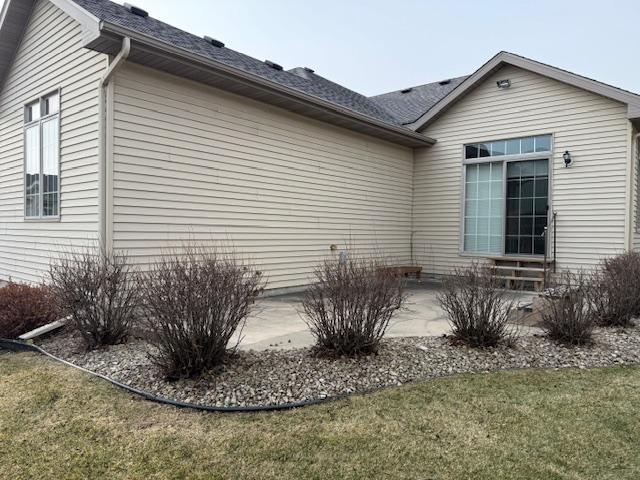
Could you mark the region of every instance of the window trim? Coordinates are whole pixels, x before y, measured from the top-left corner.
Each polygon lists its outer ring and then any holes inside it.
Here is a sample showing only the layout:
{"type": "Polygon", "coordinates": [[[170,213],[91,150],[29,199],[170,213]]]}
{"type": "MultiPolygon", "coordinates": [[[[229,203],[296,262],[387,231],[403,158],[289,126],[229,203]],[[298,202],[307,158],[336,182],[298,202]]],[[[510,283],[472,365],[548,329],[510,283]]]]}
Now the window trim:
{"type": "Polygon", "coordinates": [[[23,218],[25,222],[59,222],[61,217],[61,192],[62,188],[61,175],[61,127],[60,123],[62,106],[61,97],[61,87],[51,90],[39,96],[36,100],[32,98],[23,105],[23,169],[22,174],[23,218]],[[54,118],[58,118],[58,184],[57,215],[44,216],[43,203],[44,203],[42,171],[43,167],[42,123],[54,118]],[[27,129],[38,125],[39,145],[39,195],[39,216],[27,216],[26,185],[27,156],[26,153],[26,143],[27,129]],[[42,115],[45,99],[54,94],[58,94],[58,109],[55,113],[42,116],[36,120],[27,123],[27,107],[33,104],[37,101],[40,106],[40,111],[42,115]]]}
{"type": "Polygon", "coordinates": [[[553,134],[548,134],[531,135],[516,137],[511,137],[504,139],[499,139],[488,141],[475,142],[465,143],[464,146],[463,159],[467,161],[482,160],[490,158],[514,157],[538,154],[547,154],[553,150],[552,144],[553,134]],[[482,156],[479,155],[480,150],[478,149],[478,156],[476,157],[467,158],[466,153],[467,146],[477,147],[481,145],[488,145],[500,142],[505,143],[509,141],[517,141],[521,142],[530,138],[533,141],[534,151],[525,153],[507,154],[505,149],[505,153],[498,155],[493,155],[493,151],[488,154],[490,155],[482,156]],[[549,141],[551,149],[538,151],[535,150],[535,142],[537,137],[549,137],[549,141]]]}
{"type": "Polygon", "coordinates": [[[506,238],[505,234],[506,208],[506,186],[507,164],[513,162],[548,159],[548,201],[547,226],[549,224],[553,210],[553,179],[555,140],[553,133],[540,133],[532,135],[524,135],[520,137],[509,137],[509,139],[518,138],[525,138],[546,135],[550,135],[550,150],[543,152],[535,152],[523,154],[494,156],[466,159],[466,145],[473,144],[490,143],[496,141],[500,141],[504,139],[498,139],[483,141],[475,141],[465,142],[461,147],[461,171],[460,182],[461,188],[459,220],[459,243],[458,254],[462,257],[480,258],[501,257],[542,258],[543,255],[506,254],[506,238]],[[503,163],[503,201],[502,249],[501,253],[481,252],[473,252],[465,251],[464,246],[465,230],[464,232],[466,189],[466,170],[468,165],[497,162],[503,163]]]}

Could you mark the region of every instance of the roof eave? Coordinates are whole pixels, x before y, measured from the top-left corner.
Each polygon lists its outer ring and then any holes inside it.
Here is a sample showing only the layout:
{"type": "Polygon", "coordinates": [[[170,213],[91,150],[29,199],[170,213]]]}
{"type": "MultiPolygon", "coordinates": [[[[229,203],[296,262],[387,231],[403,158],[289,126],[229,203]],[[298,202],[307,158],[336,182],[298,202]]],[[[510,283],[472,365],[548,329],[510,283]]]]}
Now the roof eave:
{"type": "Polygon", "coordinates": [[[627,115],[629,119],[635,122],[640,122],[640,104],[629,104],[628,106],[627,115]]]}
{"type": "MultiPolygon", "coordinates": [[[[138,63],[144,64],[144,58],[152,59],[163,58],[170,62],[178,62],[183,68],[196,68],[227,79],[243,87],[242,94],[255,98],[301,114],[366,134],[376,136],[385,140],[412,148],[433,145],[435,140],[419,133],[403,127],[393,125],[348,109],[335,104],[228,65],[193,53],[147,36],[102,20],[99,24],[100,36],[87,35],[86,47],[110,53],[122,37],[129,37],[132,41],[132,53],[130,60],[135,61],[136,51],[140,54],[138,63]],[[255,95],[250,94],[254,90],[255,95]]],[[[233,87],[236,92],[241,89],[233,87]]]]}
{"type": "MultiPolygon", "coordinates": [[[[5,0],[0,16],[0,90],[4,85],[5,79],[14,58],[35,4],[35,0],[5,0]]],[[[71,0],[48,0],[54,5],[79,22],[82,27],[83,40],[84,44],[90,43],[95,38],[100,35],[99,19],[71,0]]]]}
{"type": "MultiPolygon", "coordinates": [[[[225,86],[229,90],[238,92],[310,117],[398,144],[410,147],[431,146],[435,140],[401,126],[396,126],[369,116],[362,114],[258,76],[173,46],[138,33],[101,20],[71,0],[49,0],[56,6],[80,23],[85,47],[113,55],[118,51],[123,37],[130,37],[134,42],[134,47],[149,54],[170,59],[184,71],[198,70],[226,78],[225,86]]],[[[8,40],[1,45],[6,51],[0,55],[0,86],[9,67],[34,3],[33,0],[6,0],[0,15],[0,38],[8,35],[8,40]]],[[[143,57],[139,63],[145,64],[143,57]]]]}
{"type": "Polygon", "coordinates": [[[14,58],[33,8],[35,2],[32,0],[25,1],[13,0],[5,0],[0,15],[0,89],[4,86],[4,82],[14,58]]]}
{"type": "Polygon", "coordinates": [[[81,25],[83,36],[83,41],[85,45],[100,35],[100,20],[95,16],[71,0],[48,0],[69,15],[81,25]]]}

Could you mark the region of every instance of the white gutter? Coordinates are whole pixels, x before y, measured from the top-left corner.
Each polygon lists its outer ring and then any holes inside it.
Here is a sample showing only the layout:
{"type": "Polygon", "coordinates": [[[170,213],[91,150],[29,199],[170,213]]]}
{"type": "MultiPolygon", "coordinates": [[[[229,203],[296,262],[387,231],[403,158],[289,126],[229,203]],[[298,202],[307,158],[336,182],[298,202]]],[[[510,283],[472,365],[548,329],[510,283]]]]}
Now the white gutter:
{"type": "Polygon", "coordinates": [[[99,243],[102,248],[106,249],[110,247],[110,242],[107,237],[108,233],[107,224],[107,211],[108,195],[111,193],[107,187],[107,93],[106,89],[109,83],[116,71],[124,62],[128,58],[131,47],[131,41],[129,37],[124,37],[122,41],[122,47],[119,53],[110,64],[102,76],[100,84],[99,103],[99,134],[98,187],[98,202],[99,206],[98,219],[98,229],[99,243]]]}
{"type": "Polygon", "coordinates": [[[166,57],[179,60],[191,67],[199,65],[216,70],[217,73],[229,76],[237,82],[244,82],[287,98],[293,98],[339,115],[344,116],[363,123],[371,127],[401,136],[407,139],[411,139],[420,144],[415,146],[429,146],[435,144],[436,140],[423,135],[401,126],[396,126],[346,108],[318,97],[306,93],[242,70],[212,59],[172,45],[161,41],[140,32],[131,32],[130,30],[102,20],[100,27],[101,31],[119,36],[130,36],[136,41],[137,49],[157,51],[166,57]]]}

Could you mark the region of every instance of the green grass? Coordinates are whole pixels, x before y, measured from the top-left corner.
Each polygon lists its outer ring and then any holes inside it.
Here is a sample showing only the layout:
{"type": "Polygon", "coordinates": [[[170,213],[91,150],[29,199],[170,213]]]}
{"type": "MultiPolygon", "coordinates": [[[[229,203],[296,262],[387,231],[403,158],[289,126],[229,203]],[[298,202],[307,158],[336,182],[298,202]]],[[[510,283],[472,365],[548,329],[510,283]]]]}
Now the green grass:
{"type": "Polygon", "coordinates": [[[153,404],[131,396],[99,380],[31,354],[0,354],[0,477],[15,479],[131,478],[332,479],[410,478],[429,479],[640,479],[640,368],[632,367],[586,370],[543,371],[535,370],[465,376],[428,382],[291,412],[232,415],[200,413],[153,404]]]}

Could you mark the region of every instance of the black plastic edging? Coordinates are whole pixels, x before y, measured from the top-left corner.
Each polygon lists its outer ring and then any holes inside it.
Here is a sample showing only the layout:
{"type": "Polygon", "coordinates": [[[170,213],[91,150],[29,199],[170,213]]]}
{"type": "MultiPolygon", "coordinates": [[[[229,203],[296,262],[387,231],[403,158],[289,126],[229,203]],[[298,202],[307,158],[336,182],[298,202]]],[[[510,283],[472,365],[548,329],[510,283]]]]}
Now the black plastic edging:
{"type": "MultiPolygon", "coordinates": [[[[98,378],[105,380],[110,383],[133,394],[140,396],[150,401],[175,407],[192,409],[202,411],[222,413],[245,413],[258,412],[281,411],[289,410],[338,400],[346,398],[354,394],[345,394],[307,401],[273,405],[238,407],[218,407],[207,405],[201,405],[173,400],[158,396],[146,391],[124,384],[106,376],[79,366],[51,354],[38,346],[18,341],[4,339],[0,339],[0,350],[2,349],[14,352],[34,352],[39,353],[56,361],[98,378]]],[[[359,395],[368,392],[358,392],[359,395]]]]}
{"type": "MultiPolygon", "coordinates": [[[[303,402],[298,402],[275,405],[240,407],[218,407],[207,405],[201,405],[173,400],[157,396],[145,391],[119,382],[109,377],[79,366],[58,357],[37,346],[19,341],[0,339],[0,349],[15,352],[34,352],[39,353],[54,360],[95,377],[103,379],[117,387],[150,401],[175,407],[209,412],[224,413],[241,413],[264,412],[284,411],[346,399],[355,396],[362,396],[395,388],[397,385],[389,385],[351,392],[303,402]]],[[[402,385],[416,385],[430,380],[452,378],[462,374],[485,373],[483,369],[477,371],[457,372],[452,374],[440,375],[403,382],[402,385]]],[[[518,367],[498,368],[490,372],[508,372],[524,370],[570,369],[578,366],[566,367],[518,367]]],[[[614,364],[602,366],[607,367],[630,365],[637,365],[632,362],[620,364],[614,364]]]]}

